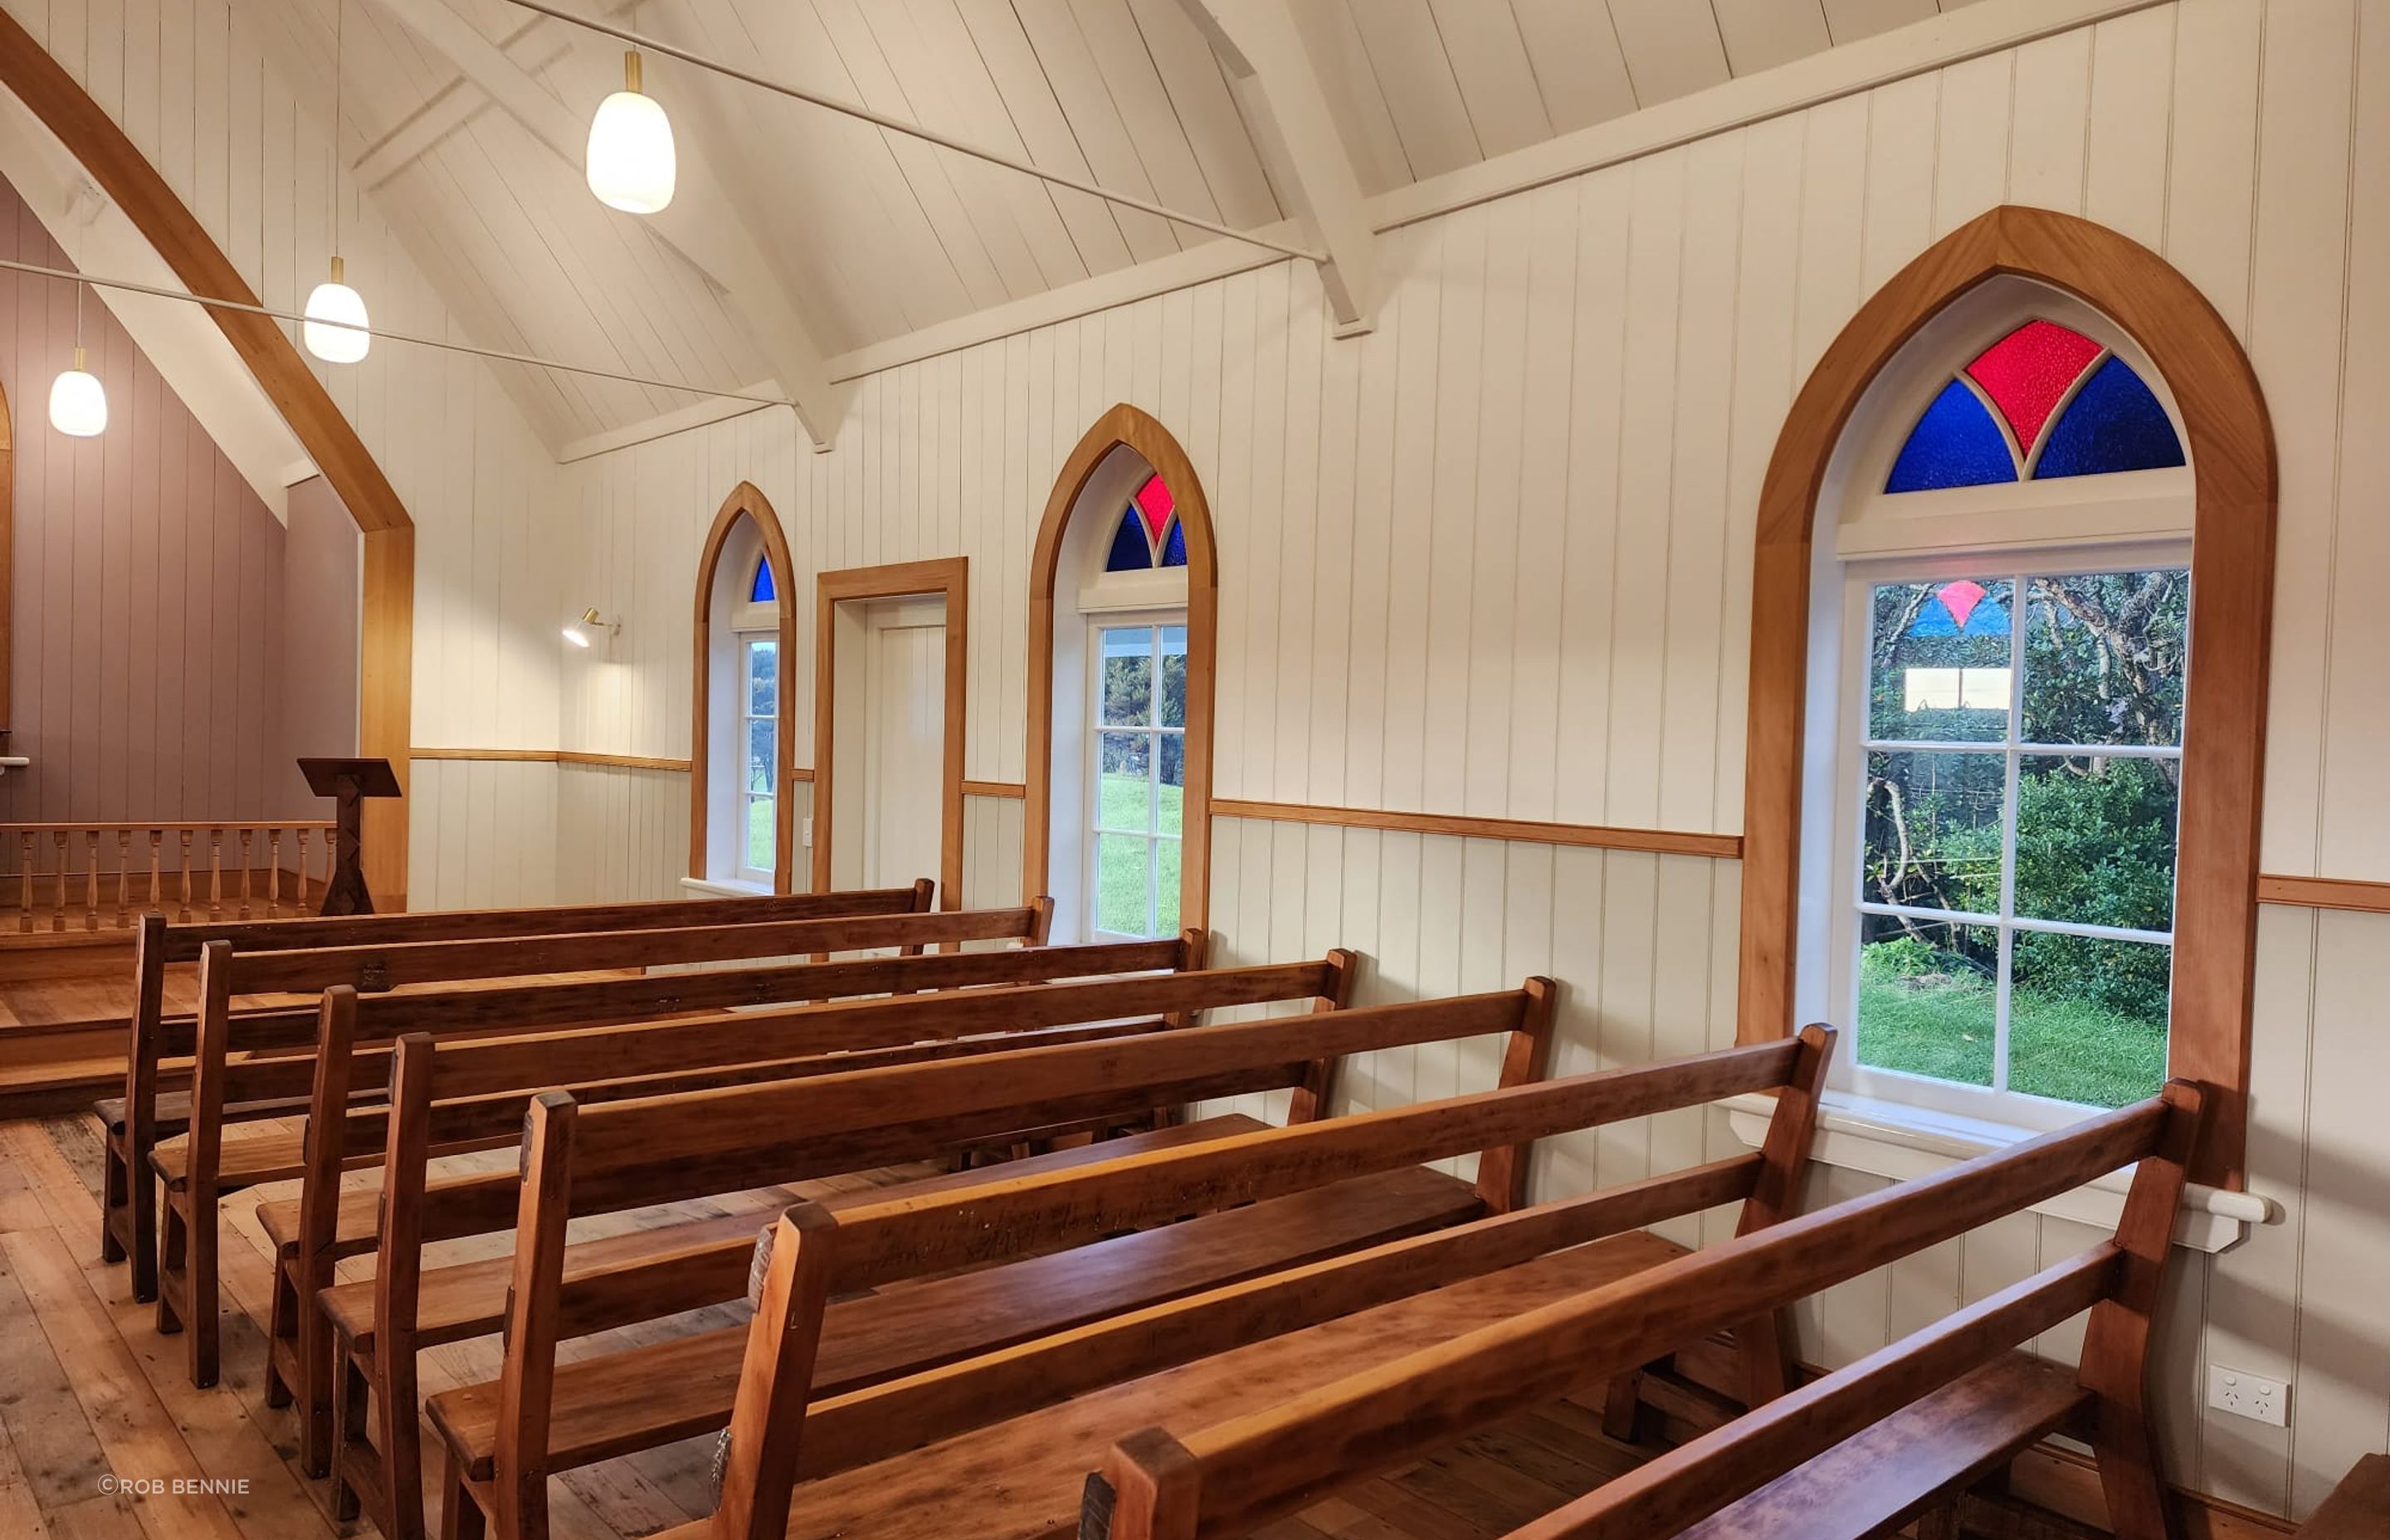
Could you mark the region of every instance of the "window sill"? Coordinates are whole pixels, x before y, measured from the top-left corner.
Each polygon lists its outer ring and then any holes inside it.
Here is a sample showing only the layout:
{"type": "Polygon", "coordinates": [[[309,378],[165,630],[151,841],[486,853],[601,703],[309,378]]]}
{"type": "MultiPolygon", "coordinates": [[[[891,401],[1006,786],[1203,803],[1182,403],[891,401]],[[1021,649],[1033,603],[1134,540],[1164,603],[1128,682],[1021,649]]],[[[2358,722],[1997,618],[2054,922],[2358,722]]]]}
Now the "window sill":
{"type": "MultiPolygon", "coordinates": [[[[1908,1106],[1831,1092],[1824,1098],[1811,1158],[1827,1164],[1897,1180],[1914,1178],[2035,1136],[2029,1131],[1944,1115],[1908,1106]]],[[[2185,1188],[2174,1237],[2175,1245],[2207,1253],[2222,1252],[2244,1239],[2252,1225],[2278,1223],[2282,1215],[2279,1206],[2260,1196],[2191,1184],[2185,1188]]],[[[2033,1206],[2031,1212],[2111,1230],[2120,1217],[2130,1175],[2129,1168],[2033,1206]]],[[[1773,1096],[1754,1092],[1723,1102],[1735,1135],[1753,1149],[1761,1147],[1775,1104],[1773,1096]]]]}
{"type": "Polygon", "coordinates": [[[772,885],[732,879],[703,879],[684,877],[678,880],[686,891],[705,896],[723,897],[743,897],[770,896],[774,892],[772,885]]]}

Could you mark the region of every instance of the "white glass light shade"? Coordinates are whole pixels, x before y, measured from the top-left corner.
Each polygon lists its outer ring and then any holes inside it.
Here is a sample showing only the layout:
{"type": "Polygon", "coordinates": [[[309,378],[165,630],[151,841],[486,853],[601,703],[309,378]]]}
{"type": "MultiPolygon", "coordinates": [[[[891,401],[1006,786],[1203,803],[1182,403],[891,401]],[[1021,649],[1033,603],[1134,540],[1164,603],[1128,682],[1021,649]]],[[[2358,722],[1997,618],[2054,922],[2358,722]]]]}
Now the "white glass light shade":
{"type": "Polygon", "coordinates": [[[648,215],[661,211],[671,203],[676,181],[676,160],[671,123],[661,105],[641,92],[637,53],[625,55],[626,89],[609,96],[600,105],[591,123],[585,152],[585,176],[592,193],[610,208],[648,215]]]}
{"type": "Polygon", "coordinates": [[[322,361],[338,364],[355,363],[367,355],[371,334],[362,328],[369,324],[366,309],[360,294],[345,284],[342,260],[337,256],[332,259],[331,279],[316,286],[310,293],[303,310],[302,339],[308,351],[322,361]],[[318,322],[334,322],[341,325],[322,325],[318,322]]]}
{"type": "Polygon", "coordinates": [[[76,350],[74,368],[61,373],[53,383],[49,398],[49,416],[52,426],[62,434],[85,438],[97,436],[107,428],[108,406],[102,381],[84,369],[84,356],[82,348],[76,350]]]}

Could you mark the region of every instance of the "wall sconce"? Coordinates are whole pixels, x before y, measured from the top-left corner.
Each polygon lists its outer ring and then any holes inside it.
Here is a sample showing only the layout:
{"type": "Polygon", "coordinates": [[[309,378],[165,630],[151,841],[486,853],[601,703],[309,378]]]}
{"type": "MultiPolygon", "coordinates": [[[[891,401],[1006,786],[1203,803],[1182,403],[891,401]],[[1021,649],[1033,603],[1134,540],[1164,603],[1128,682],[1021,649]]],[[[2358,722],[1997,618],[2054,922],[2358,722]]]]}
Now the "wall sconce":
{"type": "Polygon", "coordinates": [[[622,624],[619,620],[610,622],[603,619],[596,607],[589,607],[575,620],[567,623],[562,629],[563,637],[574,646],[586,649],[592,645],[591,635],[593,631],[603,630],[610,638],[619,633],[622,624]]]}

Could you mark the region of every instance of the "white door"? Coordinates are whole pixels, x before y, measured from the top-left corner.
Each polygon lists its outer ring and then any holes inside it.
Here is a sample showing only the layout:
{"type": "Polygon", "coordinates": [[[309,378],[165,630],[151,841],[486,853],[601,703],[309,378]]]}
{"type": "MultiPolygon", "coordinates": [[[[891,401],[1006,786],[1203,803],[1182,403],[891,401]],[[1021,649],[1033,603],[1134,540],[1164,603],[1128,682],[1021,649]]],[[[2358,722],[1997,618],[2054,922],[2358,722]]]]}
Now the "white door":
{"type": "Polygon", "coordinates": [[[874,606],[869,619],[863,788],[863,886],[901,886],[919,877],[939,877],[943,812],[945,630],[942,602],[911,601],[874,606]]]}

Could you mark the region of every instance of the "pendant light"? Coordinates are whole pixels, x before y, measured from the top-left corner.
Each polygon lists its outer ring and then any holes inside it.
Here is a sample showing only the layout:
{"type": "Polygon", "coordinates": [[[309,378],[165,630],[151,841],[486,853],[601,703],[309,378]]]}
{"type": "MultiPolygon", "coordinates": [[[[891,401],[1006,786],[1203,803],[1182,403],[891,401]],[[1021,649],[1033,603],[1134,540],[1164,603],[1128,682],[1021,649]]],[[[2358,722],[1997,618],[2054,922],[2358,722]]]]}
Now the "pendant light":
{"type": "Polygon", "coordinates": [[[308,351],[322,361],[338,364],[355,363],[366,357],[371,343],[367,312],[361,296],[345,283],[344,261],[339,251],[341,100],[341,67],[343,55],[345,0],[336,4],[335,110],[330,130],[333,153],[331,226],[333,252],[329,262],[329,277],[312,290],[303,309],[302,340],[308,351]]]}
{"type": "Polygon", "coordinates": [[[82,336],[83,285],[79,282],[76,287],[76,342],[73,368],[56,377],[49,397],[49,416],[52,426],[62,434],[81,438],[96,437],[107,428],[108,407],[102,381],[85,370],[85,354],[82,336]]]}
{"type": "Polygon", "coordinates": [[[603,100],[592,121],[585,151],[585,176],[592,193],[608,206],[631,213],[652,214],[670,204],[676,181],[676,159],[671,122],[660,104],[643,93],[641,55],[635,49],[624,54],[624,88],[603,100]]]}

